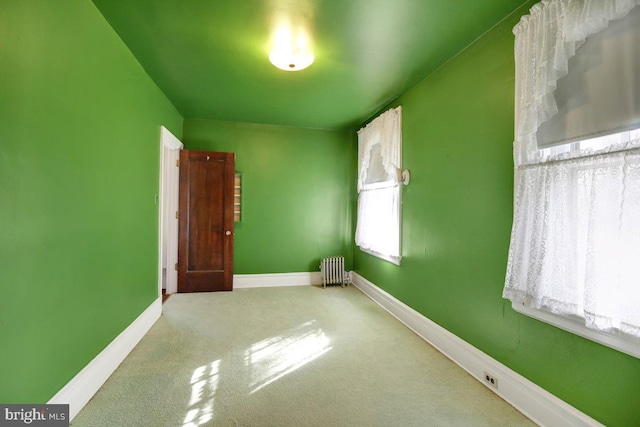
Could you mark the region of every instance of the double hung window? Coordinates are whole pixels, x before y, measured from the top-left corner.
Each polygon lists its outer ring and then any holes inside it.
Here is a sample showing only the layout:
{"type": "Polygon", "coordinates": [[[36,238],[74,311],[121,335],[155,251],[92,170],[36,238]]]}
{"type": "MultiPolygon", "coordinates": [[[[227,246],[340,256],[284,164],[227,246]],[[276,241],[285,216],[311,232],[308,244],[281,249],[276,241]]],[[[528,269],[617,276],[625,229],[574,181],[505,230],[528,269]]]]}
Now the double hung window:
{"type": "Polygon", "coordinates": [[[597,0],[546,0],[534,6],[514,29],[516,37],[516,126],[514,148],[515,177],[514,216],[504,296],[511,300],[515,309],[640,358],[640,8],[637,1],[597,0]]]}
{"type": "Polygon", "coordinates": [[[400,235],[401,209],[401,186],[400,182],[401,160],[401,107],[383,113],[358,132],[358,204],[356,237],[355,242],[362,250],[399,265],[401,257],[400,235]]]}

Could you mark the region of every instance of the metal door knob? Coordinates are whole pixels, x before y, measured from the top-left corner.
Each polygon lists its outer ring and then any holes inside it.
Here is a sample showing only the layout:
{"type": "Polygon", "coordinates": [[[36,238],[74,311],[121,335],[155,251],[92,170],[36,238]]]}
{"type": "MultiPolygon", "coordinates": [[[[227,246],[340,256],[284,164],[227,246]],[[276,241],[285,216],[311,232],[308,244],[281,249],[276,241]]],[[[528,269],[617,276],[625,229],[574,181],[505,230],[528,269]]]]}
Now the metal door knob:
{"type": "Polygon", "coordinates": [[[228,236],[229,236],[233,233],[232,232],[228,230],[224,233],[228,236]]]}

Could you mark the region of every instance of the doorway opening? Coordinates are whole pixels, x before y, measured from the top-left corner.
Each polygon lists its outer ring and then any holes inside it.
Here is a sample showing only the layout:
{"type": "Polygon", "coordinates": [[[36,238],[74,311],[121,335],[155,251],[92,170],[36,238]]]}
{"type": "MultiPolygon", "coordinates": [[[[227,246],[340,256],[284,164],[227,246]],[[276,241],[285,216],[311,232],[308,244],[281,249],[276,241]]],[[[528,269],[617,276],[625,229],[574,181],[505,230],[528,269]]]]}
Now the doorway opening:
{"type": "Polygon", "coordinates": [[[161,131],[160,151],[159,208],[159,266],[158,277],[159,297],[163,298],[163,294],[169,295],[177,292],[177,274],[176,265],[178,261],[178,218],[177,220],[179,185],[179,172],[178,161],[183,144],[168,130],[162,126],[161,131]]]}

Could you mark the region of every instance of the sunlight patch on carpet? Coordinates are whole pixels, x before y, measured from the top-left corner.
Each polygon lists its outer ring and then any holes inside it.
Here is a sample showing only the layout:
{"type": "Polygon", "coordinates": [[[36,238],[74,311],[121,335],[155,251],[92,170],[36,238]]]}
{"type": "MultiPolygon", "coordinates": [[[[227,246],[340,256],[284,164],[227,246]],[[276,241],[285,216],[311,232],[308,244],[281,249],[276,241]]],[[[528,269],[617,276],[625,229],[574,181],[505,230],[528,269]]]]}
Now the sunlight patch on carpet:
{"type": "Polygon", "coordinates": [[[285,334],[263,340],[252,345],[245,353],[245,363],[250,375],[250,395],[290,373],[311,362],[331,350],[330,341],[323,331],[315,325],[317,321],[313,320],[302,324],[285,334]]]}
{"type": "Polygon", "coordinates": [[[220,360],[216,360],[210,364],[198,367],[194,371],[191,380],[191,397],[189,403],[189,409],[183,422],[183,427],[195,427],[206,424],[213,419],[214,410],[215,396],[220,380],[220,360]]]}

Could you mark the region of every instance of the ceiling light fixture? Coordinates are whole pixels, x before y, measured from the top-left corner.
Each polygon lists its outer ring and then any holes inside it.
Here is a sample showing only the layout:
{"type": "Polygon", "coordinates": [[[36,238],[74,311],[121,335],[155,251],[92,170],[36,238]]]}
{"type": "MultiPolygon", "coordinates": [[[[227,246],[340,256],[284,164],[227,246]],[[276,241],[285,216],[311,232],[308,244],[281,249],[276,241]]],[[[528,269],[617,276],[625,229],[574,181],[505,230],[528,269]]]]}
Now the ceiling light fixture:
{"type": "Polygon", "coordinates": [[[271,63],[278,68],[287,71],[298,71],[308,67],[314,62],[314,57],[312,53],[306,49],[300,48],[281,49],[275,48],[268,57],[271,63]]]}
{"type": "Polygon", "coordinates": [[[278,68],[287,71],[297,71],[302,70],[310,66],[314,61],[314,56],[309,49],[307,39],[304,35],[300,35],[294,43],[289,30],[285,28],[281,28],[276,35],[275,42],[275,46],[269,55],[269,59],[272,64],[278,68]]]}

